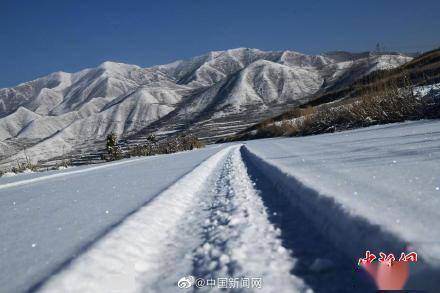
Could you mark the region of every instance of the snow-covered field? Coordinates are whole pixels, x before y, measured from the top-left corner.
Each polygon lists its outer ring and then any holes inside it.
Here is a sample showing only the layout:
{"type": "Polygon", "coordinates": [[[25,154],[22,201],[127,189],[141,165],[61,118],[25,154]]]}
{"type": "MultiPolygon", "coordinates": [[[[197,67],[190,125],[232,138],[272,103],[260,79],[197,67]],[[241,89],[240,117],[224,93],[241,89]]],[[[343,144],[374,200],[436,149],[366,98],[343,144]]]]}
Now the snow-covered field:
{"type": "Polygon", "coordinates": [[[108,164],[0,178],[0,292],[40,291],[47,292],[184,292],[195,289],[178,289],[177,281],[186,276],[216,281],[216,285],[205,285],[200,291],[221,291],[220,281],[226,278],[229,289],[235,280],[260,279],[262,289],[252,288],[243,291],[273,292],[370,292],[376,288],[366,273],[357,266],[358,259],[365,256],[365,251],[395,253],[414,251],[418,253],[418,262],[411,264],[407,288],[438,290],[440,286],[440,146],[440,121],[421,121],[372,127],[337,133],[298,138],[280,138],[211,146],[201,150],[168,155],[120,161],[108,164]]]}

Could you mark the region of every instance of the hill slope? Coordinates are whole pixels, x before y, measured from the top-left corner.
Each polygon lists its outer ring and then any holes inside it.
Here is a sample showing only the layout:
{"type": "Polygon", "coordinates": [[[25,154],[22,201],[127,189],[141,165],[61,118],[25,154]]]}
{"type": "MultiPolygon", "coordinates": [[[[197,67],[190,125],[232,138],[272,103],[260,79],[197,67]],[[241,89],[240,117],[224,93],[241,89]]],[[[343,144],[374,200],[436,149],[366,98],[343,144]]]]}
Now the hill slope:
{"type": "MultiPolygon", "coordinates": [[[[357,75],[351,75],[349,70],[341,73],[347,77],[342,77],[335,83],[309,97],[308,101],[300,105],[294,106],[280,114],[261,121],[241,131],[221,140],[243,140],[266,137],[307,135],[359,127],[364,126],[424,118],[438,118],[440,114],[440,48],[425,53],[400,66],[379,69],[361,76],[357,75]]],[[[385,61],[385,55],[378,58],[385,61]]]]}
{"type": "Polygon", "coordinates": [[[356,54],[340,52],[311,56],[289,51],[267,52],[256,49],[240,48],[224,51],[211,52],[188,60],[177,61],[170,64],[144,68],[134,65],[106,62],[95,68],[86,69],[76,73],[59,72],[10,88],[0,89],[0,149],[2,164],[20,158],[22,149],[26,146],[28,155],[35,160],[48,160],[68,152],[77,153],[101,147],[104,139],[110,132],[114,132],[131,143],[141,140],[147,135],[153,132],[159,135],[168,135],[190,128],[192,132],[208,141],[239,131],[264,118],[281,113],[287,105],[300,105],[308,101],[313,94],[342,86],[377,69],[390,68],[409,62],[411,57],[395,53],[385,54],[356,54]]]}

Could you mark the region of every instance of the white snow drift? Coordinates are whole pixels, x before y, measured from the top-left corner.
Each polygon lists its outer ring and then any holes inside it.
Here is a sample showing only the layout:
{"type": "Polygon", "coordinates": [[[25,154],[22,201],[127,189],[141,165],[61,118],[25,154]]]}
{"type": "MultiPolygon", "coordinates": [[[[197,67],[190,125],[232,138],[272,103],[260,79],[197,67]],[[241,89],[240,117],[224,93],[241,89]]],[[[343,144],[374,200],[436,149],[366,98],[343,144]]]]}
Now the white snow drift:
{"type": "Polygon", "coordinates": [[[177,279],[189,275],[205,278],[255,276],[262,277],[264,292],[291,292],[313,290],[313,282],[303,276],[312,275],[325,281],[325,269],[352,271],[366,250],[387,252],[414,251],[420,256],[418,262],[411,265],[408,288],[434,290],[440,287],[439,235],[437,224],[440,220],[440,121],[420,121],[378,126],[338,133],[294,138],[281,138],[251,141],[243,145],[219,145],[196,151],[124,161],[95,168],[70,169],[49,174],[30,174],[0,179],[0,238],[0,263],[5,264],[0,271],[0,281],[4,292],[20,292],[37,289],[50,292],[112,292],[122,288],[127,292],[175,292],[177,279]],[[286,232],[273,224],[264,199],[276,200],[286,197],[294,209],[305,217],[304,227],[288,227],[294,231],[318,231],[328,244],[333,245],[335,252],[353,260],[345,270],[321,258],[314,259],[301,275],[295,270],[302,254],[285,248],[286,232]],[[252,170],[257,170],[269,186],[266,192],[250,175],[252,170]]]}

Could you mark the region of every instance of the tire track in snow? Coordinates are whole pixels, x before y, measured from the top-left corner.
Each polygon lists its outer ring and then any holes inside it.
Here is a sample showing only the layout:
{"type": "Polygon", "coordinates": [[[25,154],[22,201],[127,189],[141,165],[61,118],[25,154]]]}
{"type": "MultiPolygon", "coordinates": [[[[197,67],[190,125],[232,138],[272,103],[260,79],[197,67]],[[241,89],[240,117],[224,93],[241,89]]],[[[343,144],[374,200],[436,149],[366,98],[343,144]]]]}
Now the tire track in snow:
{"type": "MultiPolygon", "coordinates": [[[[270,221],[281,229],[281,238],[284,246],[292,251],[292,255],[296,261],[292,273],[304,280],[307,285],[316,292],[327,292],[331,293],[344,292],[373,292],[377,289],[366,273],[357,267],[355,258],[347,256],[345,251],[330,240],[328,228],[328,222],[318,226],[313,223],[313,217],[320,217],[319,213],[314,212],[308,214],[300,207],[305,200],[282,189],[267,177],[267,173],[258,165],[250,159],[246,150],[242,147],[241,152],[251,178],[256,184],[256,188],[260,191],[260,195],[268,211],[270,221]]],[[[348,236],[340,237],[348,242],[353,241],[348,236]]],[[[323,203],[324,208],[327,203],[323,203]]]]}
{"type": "MultiPolygon", "coordinates": [[[[162,193],[154,198],[150,203],[128,218],[124,222],[86,252],[73,261],[70,265],[58,274],[49,279],[41,288],[40,292],[163,292],[164,277],[172,278],[172,274],[191,270],[191,259],[180,261],[180,258],[197,245],[193,243],[192,237],[184,237],[192,234],[192,226],[179,224],[195,222],[194,216],[199,207],[199,202],[197,196],[216,169],[217,165],[221,164],[231,148],[226,148],[213,155],[162,193]]],[[[177,279],[173,278],[172,291],[178,289],[175,284],[177,279]]]]}
{"type": "MultiPolygon", "coordinates": [[[[288,168],[280,164],[275,164],[269,159],[265,159],[259,154],[245,146],[241,149],[244,160],[249,167],[252,177],[257,179],[257,186],[262,192],[262,196],[270,210],[288,214],[284,219],[273,219],[281,228],[283,232],[283,242],[285,246],[292,249],[295,257],[299,260],[299,264],[293,273],[302,277],[315,291],[336,292],[373,292],[376,286],[364,270],[359,270],[356,264],[358,258],[368,250],[374,253],[386,252],[398,255],[403,251],[414,250],[409,247],[411,243],[382,226],[374,223],[357,213],[352,213],[331,196],[319,192],[312,186],[308,186],[290,173],[288,168]],[[329,268],[319,268],[323,273],[313,272],[313,259],[319,260],[323,258],[333,263],[329,268]],[[293,222],[298,228],[305,227],[309,234],[302,229],[293,229],[293,222]],[[296,214],[295,218],[290,216],[296,214]]],[[[419,255],[417,265],[412,267],[406,286],[407,289],[423,289],[429,291],[436,291],[439,287],[439,267],[428,262],[419,255]]]]}
{"type": "MultiPolygon", "coordinates": [[[[215,279],[229,277],[237,278],[246,277],[262,278],[264,292],[293,292],[304,291],[308,289],[301,280],[290,274],[295,261],[289,256],[289,252],[282,246],[279,236],[281,231],[275,228],[269,221],[266,209],[248,174],[238,147],[231,152],[219,173],[212,190],[212,197],[208,203],[209,215],[204,224],[203,229],[204,241],[194,252],[194,265],[193,276],[198,277],[215,279]]],[[[215,292],[219,288],[205,288],[200,291],[215,292]]],[[[244,289],[249,293],[249,289],[244,289]]]]}
{"type": "MultiPolygon", "coordinates": [[[[264,204],[248,174],[240,153],[240,146],[233,146],[215,154],[154,199],[151,203],[139,210],[78,258],[67,268],[53,277],[41,288],[41,292],[177,292],[176,282],[182,277],[191,274],[197,277],[211,278],[246,277],[262,278],[264,292],[303,292],[308,290],[303,281],[290,273],[295,262],[280,241],[280,230],[270,223],[264,204]]],[[[206,287],[200,291],[216,292],[215,288],[206,287]]],[[[234,292],[241,291],[236,289],[230,289],[234,292]]],[[[253,290],[245,289],[247,293],[253,290]]]]}

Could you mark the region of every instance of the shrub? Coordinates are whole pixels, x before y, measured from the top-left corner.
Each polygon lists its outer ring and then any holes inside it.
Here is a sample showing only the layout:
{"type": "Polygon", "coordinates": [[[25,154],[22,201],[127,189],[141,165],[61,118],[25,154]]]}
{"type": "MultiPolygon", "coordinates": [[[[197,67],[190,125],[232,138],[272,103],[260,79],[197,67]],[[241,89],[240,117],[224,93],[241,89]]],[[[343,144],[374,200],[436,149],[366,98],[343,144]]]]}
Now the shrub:
{"type": "Polygon", "coordinates": [[[198,140],[196,136],[186,134],[166,139],[159,141],[156,139],[150,139],[151,135],[147,138],[147,142],[142,145],[137,145],[130,148],[128,152],[128,156],[148,156],[160,154],[168,154],[187,150],[191,150],[204,147],[204,144],[198,140]]]}
{"type": "Polygon", "coordinates": [[[110,161],[122,159],[122,152],[120,148],[117,143],[117,138],[116,134],[112,132],[107,136],[106,141],[106,146],[107,156],[103,157],[108,161],[110,161]]]}
{"type": "Polygon", "coordinates": [[[308,111],[310,114],[305,115],[301,122],[297,124],[299,133],[303,135],[330,132],[343,129],[347,129],[366,126],[376,124],[399,122],[409,119],[421,118],[423,111],[423,105],[420,99],[414,95],[411,86],[399,88],[395,85],[388,85],[384,87],[364,94],[351,103],[335,107],[315,107],[314,111],[308,111]]]}
{"type": "Polygon", "coordinates": [[[158,140],[154,134],[150,134],[147,138],[148,141],[154,143],[158,142],[158,140]]]}
{"type": "Polygon", "coordinates": [[[428,102],[417,97],[413,91],[413,86],[407,76],[402,74],[403,78],[398,83],[395,81],[389,81],[379,84],[374,88],[370,88],[354,98],[348,100],[343,104],[325,104],[317,106],[304,108],[298,108],[294,111],[290,111],[285,117],[295,117],[277,124],[269,119],[257,126],[256,131],[252,136],[245,134],[238,138],[258,138],[280,136],[292,136],[316,134],[367,126],[375,124],[380,124],[396,122],[407,120],[434,117],[439,117],[439,102],[432,99],[428,102]]]}
{"type": "Polygon", "coordinates": [[[17,164],[11,168],[11,172],[16,173],[21,173],[29,170],[30,171],[36,171],[38,170],[38,166],[37,164],[33,164],[31,159],[28,155],[26,151],[26,149],[23,149],[24,158],[24,162],[21,161],[17,159],[15,162],[17,164]]]}
{"type": "Polygon", "coordinates": [[[38,166],[33,164],[29,162],[17,162],[16,165],[11,168],[11,172],[16,173],[21,173],[29,170],[30,171],[36,171],[38,170],[38,166]]]}

